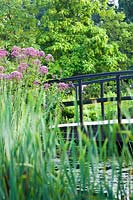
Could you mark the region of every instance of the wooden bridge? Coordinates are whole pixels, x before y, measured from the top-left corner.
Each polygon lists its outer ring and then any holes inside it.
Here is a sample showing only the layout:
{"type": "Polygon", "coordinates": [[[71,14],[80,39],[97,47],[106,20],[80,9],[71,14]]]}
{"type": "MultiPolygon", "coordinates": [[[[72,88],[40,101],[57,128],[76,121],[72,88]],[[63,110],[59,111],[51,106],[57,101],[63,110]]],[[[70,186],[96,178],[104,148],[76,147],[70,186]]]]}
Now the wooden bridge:
{"type": "Polygon", "coordinates": [[[123,119],[122,108],[122,101],[128,101],[126,100],[133,102],[133,70],[129,70],[127,71],[110,72],[95,74],[91,74],[75,76],[63,79],[57,80],[50,80],[49,83],[60,82],[64,82],[68,84],[74,88],[75,92],[75,99],[76,100],[72,101],[63,102],[65,106],[69,107],[70,106],[76,106],[77,104],[79,115],[79,117],[76,122],[72,123],[63,124],[59,124],[58,127],[64,130],[68,129],[68,128],[72,130],[76,129],[80,126],[81,127],[90,126],[94,128],[94,129],[99,126],[104,126],[113,124],[117,124],[121,125],[123,124],[133,126],[133,103],[132,106],[132,111],[131,118],[129,119],[123,119]],[[100,121],[90,121],[85,122],[84,119],[83,106],[89,104],[93,104],[94,102],[100,104],[101,106],[101,116],[102,116],[100,121]],[[116,102],[117,114],[116,119],[110,119],[112,120],[105,119],[105,103],[107,102],[116,102]],[[84,91],[83,89],[84,87],[93,85],[94,84],[100,85],[99,86],[100,90],[99,91],[99,95],[96,97],[91,98],[91,95],[88,99],[84,99],[83,95],[84,91]],[[108,90],[109,92],[108,86],[112,85],[113,83],[113,86],[114,92],[116,96],[105,97],[105,88],[106,90],[106,94],[108,90]],[[123,87],[127,88],[130,90],[130,94],[126,94],[127,93],[123,92],[123,87]]]}

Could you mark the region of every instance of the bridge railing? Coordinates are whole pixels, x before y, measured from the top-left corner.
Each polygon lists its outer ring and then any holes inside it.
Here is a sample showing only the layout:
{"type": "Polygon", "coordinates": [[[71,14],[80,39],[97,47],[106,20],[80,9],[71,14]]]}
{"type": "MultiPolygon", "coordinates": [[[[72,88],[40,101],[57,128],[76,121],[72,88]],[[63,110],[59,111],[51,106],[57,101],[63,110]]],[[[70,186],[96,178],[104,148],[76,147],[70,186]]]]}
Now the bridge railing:
{"type": "MultiPolygon", "coordinates": [[[[71,83],[74,87],[76,96],[75,94],[77,104],[79,107],[79,121],[82,126],[83,122],[83,105],[86,104],[90,104],[94,103],[94,98],[93,100],[90,98],[86,100],[83,99],[83,86],[91,85],[92,84],[96,83],[100,85],[100,98],[95,98],[95,102],[100,103],[101,105],[101,114],[103,121],[105,118],[105,112],[104,103],[110,101],[116,101],[117,103],[117,115],[118,123],[121,124],[122,117],[121,102],[125,100],[133,100],[133,96],[122,96],[121,91],[121,81],[128,81],[129,79],[133,79],[133,70],[128,70],[128,71],[108,72],[104,73],[92,74],[83,75],[75,76],[58,80],[53,80],[49,81],[50,83],[59,82],[71,83]],[[116,97],[111,97],[107,98],[104,96],[105,92],[104,91],[104,87],[105,83],[108,83],[112,81],[114,81],[116,88],[116,97]]],[[[68,102],[63,102],[65,106],[74,106],[74,101],[66,101],[68,102]]]]}

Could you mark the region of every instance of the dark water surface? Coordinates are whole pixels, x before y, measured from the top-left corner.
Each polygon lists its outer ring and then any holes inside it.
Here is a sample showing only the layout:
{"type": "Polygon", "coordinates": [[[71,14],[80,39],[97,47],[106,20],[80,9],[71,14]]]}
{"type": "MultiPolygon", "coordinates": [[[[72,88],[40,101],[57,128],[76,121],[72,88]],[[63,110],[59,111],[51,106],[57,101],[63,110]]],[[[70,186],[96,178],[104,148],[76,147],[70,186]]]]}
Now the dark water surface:
{"type": "MultiPolygon", "coordinates": [[[[96,197],[100,192],[104,193],[105,199],[132,200],[133,200],[133,163],[127,165],[126,163],[124,164],[120,167],[117,161],[113,161],[109,160],[109,162],[103,162],[93,163],[93,167],[91,164],[88,168],[88,166],[86,162],[86,166],[82,167],[82,170],[79,163],[76,163],[75,167],[73,168],[69,167],[68,165],[67,172],[71,177],[71,174],[73,174],[75,179],[75,182],[77,187],[77,191],[81,192],[85,192],[90,191],[90,189],[94,192],[95,196],[95,197],[93,195],[92,199],[96,199],[102,200],[99,196],[99,198],[96,197]],[[85,179],[85,186],[84,183],[83,176],[85,179]],[[84,172],[80,172],[83,170],[84,168],[84,172]]],[[[56,159],[57,167],[58,168],[60,164],[60,159],[56,159]]],[[[86,197],[87,198],[82,198],[87,200],[92,200],[86,197]]]]}

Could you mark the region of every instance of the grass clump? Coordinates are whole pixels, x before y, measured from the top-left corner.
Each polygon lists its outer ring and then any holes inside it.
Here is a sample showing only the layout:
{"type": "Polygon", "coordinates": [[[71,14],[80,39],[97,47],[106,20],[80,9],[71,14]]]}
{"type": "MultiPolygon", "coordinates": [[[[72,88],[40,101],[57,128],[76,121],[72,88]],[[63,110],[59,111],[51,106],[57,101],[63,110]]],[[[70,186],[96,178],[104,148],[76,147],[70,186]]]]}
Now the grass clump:
{"type": "MultiPolygon", "coordinates": [[[[106,139],[102,144],[101,139],[101,132],[99,128],[97,134],[98,142],[92,131],[88,138],[79,128],[78,133],[79,140],[77,142],[74,137],[74,131],[72,134],[71,140],[69,140],[70,133],[68,129],[66,140],[64,139],[63,134],[58,127],[59,122],[61,117],[60,112],[58,100],[53,109],[52,105],[55,100],[55,93],[51,94],[46,98],[46,94],[44,90],[37,90],[22,88],[20,88],[12,93],[6,86],[2,87],[0,97],[0,105],[1,109],[0,116],[0,163],[1,167],[0,176],[0,199],[34,199],[57,200],[77,200],[86,199],[90,200],[97,199],[120,199],[128,194],[124,184],[123,169],[128,166],[127,174],[131,174],[131,170],[133,169],[131,152],[130,152],[127,144],[132,138],[132,129],[122,132],[121,137],[123,143],[123,147],[120,155],[116,143],[116,134],[118,130],[118,127],[109,126],[106,131],[106,139]]],[[[132,184],[130,179],[128,183],[130,187],[130,194],[133,195],[132,184]]]]}

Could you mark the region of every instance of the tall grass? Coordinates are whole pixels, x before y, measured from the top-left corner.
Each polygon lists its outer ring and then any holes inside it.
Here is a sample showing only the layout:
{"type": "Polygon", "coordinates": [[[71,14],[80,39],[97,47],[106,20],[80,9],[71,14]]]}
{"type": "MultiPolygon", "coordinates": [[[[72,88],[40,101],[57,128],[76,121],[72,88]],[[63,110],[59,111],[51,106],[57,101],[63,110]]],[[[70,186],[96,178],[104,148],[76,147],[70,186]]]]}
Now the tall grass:
{"type": "MultiPolygon", "coordinates": [[[[90,200],[97,199],[121,199],[123,195],[127,195],[122,174],[122,170],[124,166],[129,166],[133,168],[133,160],[127,144],[132,138],[132,126],[129,131],[125,126],[125,130],[121,134],[121,138],[123,142],[123,146],[120,155],[116,143],[116,134],[119,130],[119,127],[109,125],[106,129],[106,139],[101,143],[101,132],[100,127],[97,132],[98,144],[92,130],[90,130],[91,134],[88,138],[79,127],[79,140],[75,142],[74,131],[70,141],[69,136],[69,129],[66,135],[68,139],[64,139],[63,134],[58,127],[58,123],[60,119],[60,111],[58,103],[55,105],[56,94],[51,95],[47,99],[45,92],[41,90],[19,88],[12,92],[12,85],[9,90],[4,84],[3,87],[1,85],[0,104],[1,111],[0,114],[0,164],[1,168],[0,173],[0,199],[13,200],[27,199],[62,200],[81,200],[86,199],[90,200]],[[54,125],[55,128],[50,128],[54,125]]],[[[129,180],[130,195],[133,192],[131,184],[129,180]]],[[[131,169],[127,172],[131,174],[131,169]]]]}

